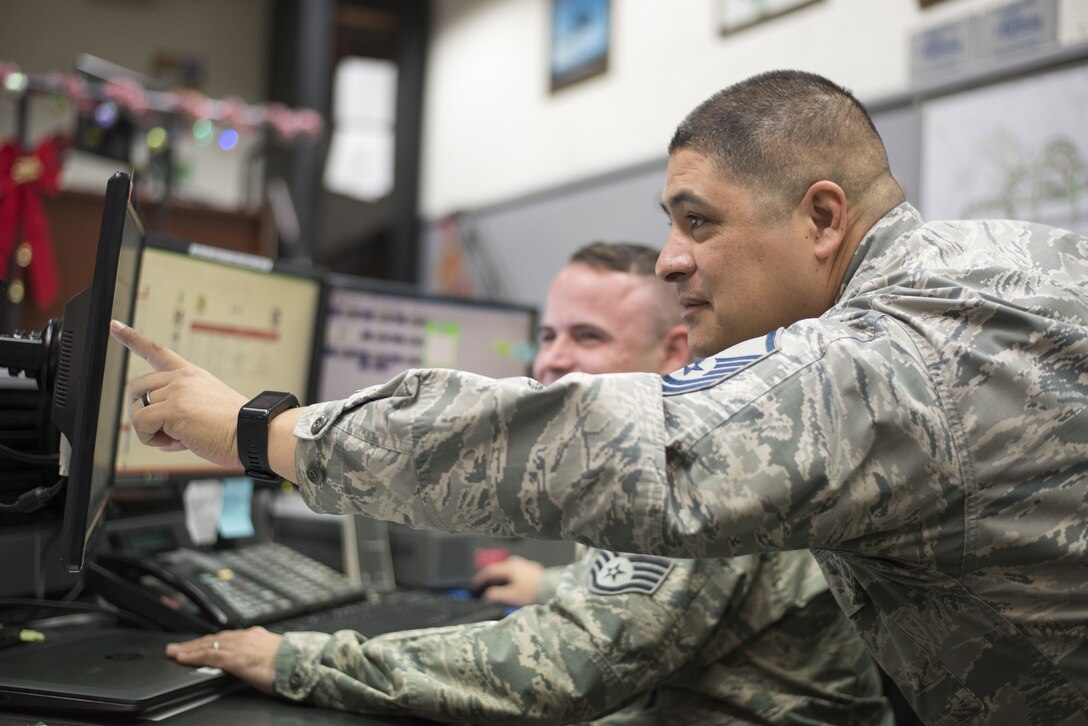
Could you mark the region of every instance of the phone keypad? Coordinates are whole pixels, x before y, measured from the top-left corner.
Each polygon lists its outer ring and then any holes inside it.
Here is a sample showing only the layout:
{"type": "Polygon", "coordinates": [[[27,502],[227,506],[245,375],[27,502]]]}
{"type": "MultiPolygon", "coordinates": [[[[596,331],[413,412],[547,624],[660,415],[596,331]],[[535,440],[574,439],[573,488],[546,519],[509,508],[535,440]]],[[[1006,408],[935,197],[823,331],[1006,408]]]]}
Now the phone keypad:
{"type": "Polygon", "coordinates": [[[309,607],[356,593],[360,589],[339,572],[288,547],[273,543],[267,543],[216,552],[216,559],[233,572],[233,578],[221,581],[231,583],[243,581],[247,584],[239,588],[239,596],[248,607],[259,608],[258,615],[288,607],[295,604],[309,607]]]}

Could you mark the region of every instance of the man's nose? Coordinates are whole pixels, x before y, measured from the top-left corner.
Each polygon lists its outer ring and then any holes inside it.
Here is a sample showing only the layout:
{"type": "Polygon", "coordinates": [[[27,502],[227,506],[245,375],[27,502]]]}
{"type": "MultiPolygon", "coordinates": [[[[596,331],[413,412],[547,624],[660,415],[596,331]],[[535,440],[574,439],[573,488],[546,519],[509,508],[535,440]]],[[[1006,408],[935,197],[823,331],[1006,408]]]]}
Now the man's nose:
{"type": "Polygon", "coordinates": [[[658,277],[667,282],[679,282],[690,276],[694,271],[694,261],[685,243],[678,239],[678,234],[671,230],[669,236],[657,260],[655,271],[658,277]]]}
{"type": "Polygon", "coordinates": [[[534,365],[534,377],[543,382],[550,382],[574,370],[574,364],[573,347],[570,340],[565,336],[558,336],[556,339],[541,347],[534,365]]]}

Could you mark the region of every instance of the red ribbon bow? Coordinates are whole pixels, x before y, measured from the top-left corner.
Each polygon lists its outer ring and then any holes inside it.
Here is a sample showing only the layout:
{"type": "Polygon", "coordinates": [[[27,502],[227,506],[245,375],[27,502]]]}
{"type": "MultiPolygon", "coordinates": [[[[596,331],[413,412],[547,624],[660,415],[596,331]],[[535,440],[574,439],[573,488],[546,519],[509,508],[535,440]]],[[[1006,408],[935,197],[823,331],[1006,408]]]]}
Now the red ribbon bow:
{"type": "Polygon", "coordinates": [[[48,308],[58,293],[58,276],[49,224],[41,199],[43,195],[54,196],[58,193],[61,155],[66,143],[57,136],[44,140],[28,155],[16,141],[9,141],[0,148],[0,278],[6,277],[13,244],[21,224],[23,240],[30,246],[31,258],[27,270],[29,286],[35,302],[39,308],[48,308]]]}

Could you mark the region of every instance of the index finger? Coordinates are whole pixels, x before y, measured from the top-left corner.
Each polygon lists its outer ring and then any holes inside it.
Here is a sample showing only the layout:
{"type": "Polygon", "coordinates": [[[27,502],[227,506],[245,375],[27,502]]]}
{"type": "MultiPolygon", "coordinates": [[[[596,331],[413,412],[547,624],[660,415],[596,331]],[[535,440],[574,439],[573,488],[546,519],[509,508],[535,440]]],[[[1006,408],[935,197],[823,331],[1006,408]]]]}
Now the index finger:
{"type": "Polygon", "coordinates": [[[149,363],[153,369],[157,371],[178,369],[187,362],[175,352],[156,342],[117,320],[112,320],[110,327],[110,332],[113,338],[137,355],[149,363]]]}

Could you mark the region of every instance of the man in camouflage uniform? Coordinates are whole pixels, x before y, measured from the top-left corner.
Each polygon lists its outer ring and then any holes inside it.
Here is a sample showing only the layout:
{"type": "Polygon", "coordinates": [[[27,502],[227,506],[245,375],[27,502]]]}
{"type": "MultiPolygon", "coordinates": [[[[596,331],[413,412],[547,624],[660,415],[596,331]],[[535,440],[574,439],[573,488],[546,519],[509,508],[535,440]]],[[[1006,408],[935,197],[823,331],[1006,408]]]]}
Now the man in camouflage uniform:
{"type": "MultiPolygon", "coordinates": [[[[244,643],[228,632],[215,635],[223,652],[245,647],[274,654],[275,678],[271,690],[285,697],[358,712],[406,714],[457,722],[555,723],[598,718],[597,725],[787,723],[801,719],[864,726],[891,722],[891,713],[881,693],[879,676],[862,641],[829,592],[815,560],[805,551],[749,555],[731,559],[673,560],[592,549],[577,564],[549,569],[539,594],[541,604],[523,608],[499,622],[398,633],[367,640],[355,633],[289,633],[283,637],[255,629],[244,643]]],[[[669,372],[691,360],[675,291],[653,275],[658,251],[639,245],[598,243],[579,250],[552,283],[541,325],[534,377],[547,384],[574,370],[593,373],[630,370],[669,372]]],[[[171,651],[184,659],[185,645],[171,651]]],[[[195,643],[198,658],[204,644],[195,643]]]]}
{"type": "MultiPolygon", "coordinates": [[[[710,357],[674,375],[569,376],[551,387],[431,371],[412,371],[342,401],[316,405],[272,421],[274,470],[295,477],[315,510],[353,511],[439,529],[572,538],[604,547],[681,557],[723,556],[804,547],[812,548],[842,609],[853,618],[877,659],[928,724],[1088,724],[1088,238],[1058,229],[1013,221],[925,223],[903,197],[869,116],[848,91],[812,74],[773,71],[729,87],[693,110],[674,135],[662,202],[672,225],[657,273],[677,286],[694,353],[710,357]]],[[[144,441],[185,445],[216,461],[237,463],[229,407],[241,398],[225,391],[217,411],[190,417],[179,404],[198,400],[204,380],[157,347],[117,331],[157,365],[161,378],[134,381],[131,395],[172,383],[161,414],[147,409],[138,429],[144,441]]]]}

